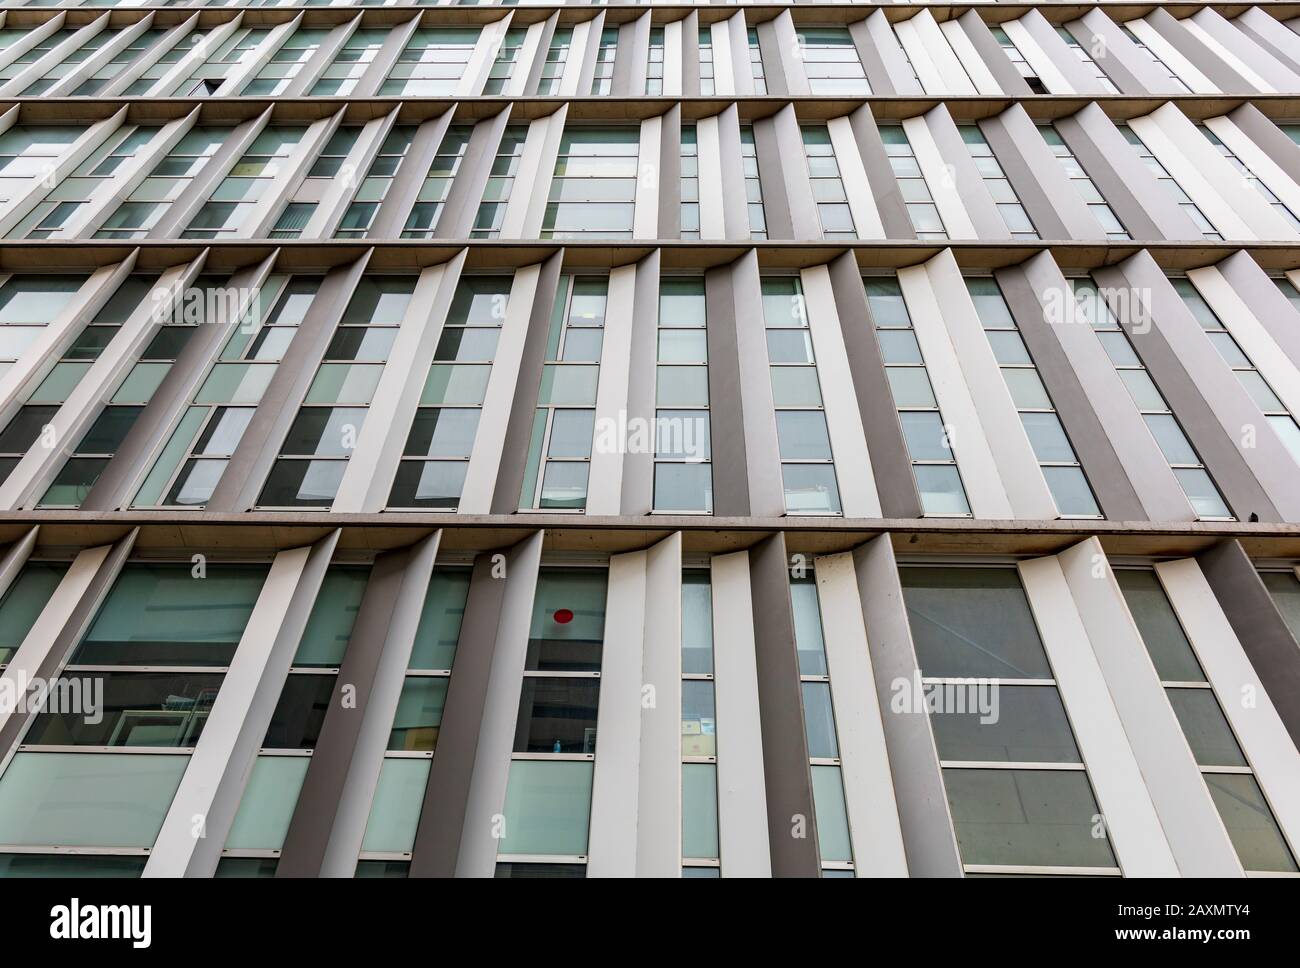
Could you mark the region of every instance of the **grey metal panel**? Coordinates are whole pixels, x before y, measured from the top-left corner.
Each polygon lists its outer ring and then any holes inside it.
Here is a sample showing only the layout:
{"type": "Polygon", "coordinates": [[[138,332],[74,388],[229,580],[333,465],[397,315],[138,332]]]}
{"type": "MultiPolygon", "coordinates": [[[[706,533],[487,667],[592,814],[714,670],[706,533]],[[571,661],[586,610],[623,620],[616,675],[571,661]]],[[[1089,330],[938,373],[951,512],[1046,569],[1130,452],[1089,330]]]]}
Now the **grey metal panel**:
{"type": "MultiPolygon", "coordinates": [[[[1278,521],[1282,518],[1232,440],[1224,431],[1215,410],[1185,369],[1160,326],[1135,327],[1121,316],[1120,320],[1140,357],[1202,459],[1233,514],[1244,522],[1254,512],[1260,521],[1278,521]]],[[[1130,259],[1122,268],[1099,269],[1093,274],[1099,288],[1126,291],[1146,289],[1148,296],[1146,303],[1157,319],[1168,309],[1184,308],[1151,303],[1153,290],[1160,289],[1143,276],[1150,273],[1132,272],[1137,268],[1130,259]]]]}
{"type": "Polygon", "coordinates": [[[411,37],[419,26],[421,19],[421,12],[413,11],[414,16],[409,21],[391,28],[389,35],[374,59],[358,82],[352,94],[353,98],[374,97],[409,42],[411,37]]]}
{"type": "Polygon", "coordinates": [[[1042,379],[1056,407],[1058,415],[1082,465],[1104,514],[1112,520],[1131,521],[1147,520],[1147,516],[1138,495],[1087,396],[1071,361],[1051,331],[1053,324],[1044,319],[1043,309],[1023,266],[998,269],[995,276],[1042,379]]]}
{"type": "MultiPolygon", "coordinates": [[[[768,143],[764,147],[772,157],[770,164],[767,158],[760,156],[760,179],[767,172],[773,172],[781,178],[784,190],[781,197],[787,207],[793,239],[802,241],[822,239],[823,233],[809,177],[801,129],[793,104],[788,104],[762,123],[768,143]]],[[[770,211],[764,182],[765,210],[770,211]]],[[[771,237],[771,217],[769,213],[768,219],[769,237],[771,237]]],[[[760,125],[755,124],[756,142],[760,125]]]]}
{"type": "Polygon", "coordinates": [[[845,347],[883,516],[891,518],[921,517],[922,510],[911,468],[910,457],[889,386],[866,297],[860,268],[852,252],[845,252],[830,262],[828,268],[845,347]]]}
{"type": "MultiPolygon", "coordinates": [[[[294,656],[309,619],[341,532],[336,529],[312,545],[288,592],[274,637],[261,667],[248,670],[257,677],[255,686],[244,694],[248,697],[236,735],[230,741],[219,775],[205,777],[206,783],[216,782],[205,813],[204,836],[195,842],[183,876],[210,877],[215,872],[266,733],[275,711],[294,656]]],[[[218,702],[235,694],[228,676],[219,695],[218,702]]],[[[188,829],[193,820],[181,813],[178,833],[188,829]]],[[[183,784],[190,782],[188,770],[183,784]]]]}
{"type": "Polygon", "coordinates": [[[1155,7],[1144,19],[1190,62],[1216,85],[1221,90],[1227,93],[1256,93],[1254,85],[1249,82],[1162,7],[1155,7]]]}
{"type": "Polygon", "coordinates": [[[741,171],[743,167],[743,160],[738,106],[733,102],[716,116],[722,181],[723,222],[727,240],[749,240],[751,236],[746,186],[743,178],[727,177],[727,173],[741,171]]]}
{"type": "Polygon", "coordinates": [[[708,322],[709,387],[712,458],[714,481],[714,513],[720,515],[783,515],[784,497],[771,393],[757,257],[754,249],[729,265],[708,270],[705,275],[708,322]]]}
{"type": "Polygon", "coordinates": [[[509,122],[512,105],[508,105],[494,117],[476,123],[461,163],[435,226],[435,236],[439,238],[465,239],[469,237],[506,127],[509,122]]]}
{"type": "Polygon", "coordinates": [[[1294,365],[1300,368],[1300,313],[1246,250],[1240,250],[1219,263],[1217,267],[1234,291],[1247,305],[1260,323],[1283,350],[1294,365]]]}
{"type": "Polygon", "coordinates": [[[851,23],[848,27],[872,93],[879,96],[892,96],[901,93],[892,77],[904,78],[909,75],[900,61],[901,53],[897,45],[892,49],[883,49],[872,35],[865,20],[851,23]]]}
{"type": "Polygon", "coordinates": [[[893,779],[909,872],[918,877],[961,877],[963,872],[929,716],[912,708],[900,709],[896,701],[900,688],[911,690],[919,687],[920,671],[912,639],[890,535],[884,534],[864,544],[853,553],[861,602],[893,779]]]}
{"type": "Polygon", "coordinates": [[[648,48],[651,25],[651,14],[647,12],[634,20],[628,21],[619,26],[612,87],[612,97],[630,97],[644,94],[644,83],[647,72],[648,48]]]}
{"type": "Polygon", "coordinates": [[[282,442],[313,379],[344,310],[363,274],[370,255],[369,249],[364,256],[349,265],[333,270],[326,276],[295,334],[206,507],[218,511],[244,511],[255,505],[263,483],[277,456],[282,442]]]}
{"type": "Polygon", "coordinates": [[[661,239],[677,239],[680,234],[681,186],[681,104],[675,104],[661,116],[661,132],[659,144],[658,182],[657,237],[661,239]]]}
{"type": "Polygon", "coordinates": [[[440,532],[409,547],[379,555],[375,560],[282,849],[276,877],[351,876],[361,844],[382,759],[426,595],[440,532]]]}
{"type": "MultiPolygon", "coordinates": [[[[682,78],[682,96],[687,97],[700,96],[701,88],[699,34],[699,26],[698,11],[692,10],[681,20],[682,28],[681,46],[682,78]]],[[[735,57],[734,50],[731,56],[735,57]]]]}
{"type": "Polygon", "coordinates": [[[1230,112],[1227,117],[1284,172],[1291,180],[1300,184],[1300,147],[1253,104],[1248,102],[1230,112]]]}
{"type": "Polygon", "coordinates": [[[558,22],[558,12],[551,14],[545,22],[538,45],[537,52],[530,67],[524,90],[525,95],[532,95],[537,89],[558,22]]]}
{"type": "MultiPolygon", "coordinates": [[[[105,597],[116,580],[132,551],[139,533],[139,528],[133,528],[126,535],[114,542],[68,613],[66,620],[53,640],[40,656],[28,681],[53,678],[84,635],[105,597]]],[[[29,711],[20,715],[16,709],[10,709],[0,725],[0,763],[4,762],[23,735],[35,714],[29,711]]],[[[82,555],[87,556],[95,549],[82,550],[69,572],[77,567],[82,555]]],[[[10,659],[9,669],[12,671],[22,650],[22,646],[10,659]]]]}
{"type": "Polygon", "coordinates": [[[1171,85],[1102,8],[1094,7],[1080,19],[1066,23],[1067,28],[1086,50],[1104,52],[1099,63],[1103,70],[1123,93],[1133,97],[1167,92],[1171,85]]]}
{"type": "Polygon", "coordinates": [[[492,500],[491,514],[507,514],[518,511],[522,487],[527,468],[528,451],[546,351],[546,341],[564,258],[564,249],[559,249],[542,263],[520,366],[495,489],[492,500]]]}
{"type": "MultiPolygon", "coordinates": [[[[654,426],[656,394],[657,332],[660,279],[660,252],[657,248],[638,262],[634,286],[633,313],[626,413],[629,426],[635,426],[634,421],[646,421],[648,426],[654,426]]],[[[620,507],[622,515],[647,514],[653,506],[654,451],[630,451],[624,455],[620,507]]]]}
{"type": "Polygon", "coordinates": [[[1038,8],[1030,10],[1018,18],[1018,22],[1051,60],[1053,65],[1068,82],[1074,91],[1089,94],[1105,93],[1095,78],[1082,64],[1057,33],[1053,25],[1044,17],[1038,8]]]}
{"type": "Polygon", "coordinates": [[[872,194],[887,238],[913,240],[917,237],[913,226],[869,104],[864,103],[847,116],[872,190],[872,194]]]}
{"type": "Polygon", "coordinates": [[[1254,39],[1240,24],[1229,21],[1222,14],[1210,7],[1203,7],[1189,19],[1206,33],[1278,91],[1292,91],[1300,86],[1300,74],[1284,61],[1276,60],[1271,50],[1254,39]]]}
{"type": "Polygon", "coordinates": [[[957,22],[969,38],[976,51],[1003,91],[1014,97],[1029,96],[1033,93],[976,10],[970,9],[957,18],[957,22]]]}
{"type": "Polygon", "coordinates": [[[456,657],[439,731],[438,754],[433,763],[413,847],[410,873],[412,877],[451,877],[455,873],[482,717],[507,581],[494,575],[493,554],[486,553],[476,556],[457,647],[456,657]]]}
{"type": "Polygon", "coordinates": [[[1120,217],[1131,236],[1139,240],[1202,240],[1203,235],[1168,192],[1157,181],[1138,156],[1136,152],[1094,101],[1070,117],[1058,119],[1054,125],[1089,176],[1120,217]]]}
{"type": "Polygon", "coordinates": [[[17,540],[8,546],[0,556],[0,599],[1,601],[25,565],[35,545],[39,529],[38,525],[30,528],[17,540]]]}
{"type": "MultiPolygon", "coordinates": [[[[218,325],[204,325],[190,338],[109,462],[82,502],[81,510],[112,510],[127,505],[134,495],[131,489],[139,479],[144,463],[154,451],[189,400],[195,382],[211,360],[220,350],[241,319],[232,317],[218,325]]],[[[240,291],[257,280],[265,280],[259,266],[239,271],[230,279],[230,287],[240,291]]]]}
{"type": "Polygon", "coordinates": [[[1293,70],[1300,71],[1300,37],[1281,22],[1257,6],[1252,6],[1231,22],[1237,29],[1293,70]]]}
{"type": "Polygon", "coordinates": [[[764,75],[769,96],[786,96],[793,92],[785,72],[785,62],[781,52],[781,42],[778,38],[776,20],[769,20],[757,24],[760,54],[764,68],[764,75]]]}
{"type": "Polygon", "coordinates": [[[755,648],[772,873],[777,877],[817,877],[821,866],[817,837],[792,604],[789,589],[790,574],[784,534],[780,531],[765,538],[749,549],[755,648]]]}
{"type": "Polygon", "coordinates": [[[954,121],[945,104],[941,104],[925,113],[924,120],[944,161],[953,175],[956,189],[980,240],[1010,239],[1010,233],[987,188],[954,121]]]}
{"type": "Polygon", "coordinates": [[[1280,613],[1276,604],[1238,539],[1225,538],[1196,557],[1218,602],[1293,741],[1300,748],[1300,647],[1280,613]]]}
{"type": "Polygon", "coordinates": [[[782,146],[776,130],[774,115],[754,121],[752,125],[767,227],[767,235],[769,240],[791,240],[795,238],[791,208],[783,173],[784,166],[789,162],[782,157],[782,146]]]}
{"type": "Polygon", "coordinates": [[[236,126],[228,138],[214,153],[199,173],[190,182],[181,196],[167,207],[157,223],[145,234],[148,239],[178,239],[183,230],[202,207],[245,151],[270,120],[271,112],[269,107],[265,112],[236,126]]]}
{"type": "Polygon", "coordinates": [[[336,26],[327,36],[285,89],[283,97],[305,97],[324,71],[335,59],[362,20],[358,14],[353,20],[336,26]]]}
{"type": "Polygon", "coordinates": [[[1100,225],[1072,186],[1021,104],[1014,104],[1003,113],[977,122],[1042,239],[1095,239],[1103,235],[1100,225]]]}
{"type": "MultiPolygon", "coordinates": [[[[375,215],[374,220],[366,234],[372,238],[386,239],[399,237],[423,185],[456,109],[455,105],[440,115],[420,125],[375,215]]],[[[469,171],[463,163],[460,170],[469,171]]]]}

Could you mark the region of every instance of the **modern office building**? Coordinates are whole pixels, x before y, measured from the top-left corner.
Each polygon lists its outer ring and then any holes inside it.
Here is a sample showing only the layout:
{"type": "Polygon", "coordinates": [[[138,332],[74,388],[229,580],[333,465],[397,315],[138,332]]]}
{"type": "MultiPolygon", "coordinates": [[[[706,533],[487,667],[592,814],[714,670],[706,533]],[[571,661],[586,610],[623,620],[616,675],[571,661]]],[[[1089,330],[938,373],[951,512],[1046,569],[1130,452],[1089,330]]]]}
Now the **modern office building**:
{"type": "Polygon", "coordinates": [[[0,23],[0,875],[225,877],[1256,876],[1298,874],[1300,816],[1300,5],[1287,3],[312,3],[42,3],[4,3],[0,23]]]}

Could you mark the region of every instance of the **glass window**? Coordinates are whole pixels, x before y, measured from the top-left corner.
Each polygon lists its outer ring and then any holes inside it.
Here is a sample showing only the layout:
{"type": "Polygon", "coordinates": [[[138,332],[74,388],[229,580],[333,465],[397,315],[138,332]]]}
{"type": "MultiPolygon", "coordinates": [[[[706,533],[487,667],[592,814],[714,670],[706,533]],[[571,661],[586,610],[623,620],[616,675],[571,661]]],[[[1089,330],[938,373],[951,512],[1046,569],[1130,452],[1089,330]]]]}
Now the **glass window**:
{"type": "Polygon", "coordinates": [[[634,126],[603,127],[569,126],[562,136],[540,237],[558,239],[591,237],[631,239],[632,233],[638,172],[639,128],[634,126]]]}
{"type": "Polygon", "coordinates": [[[504,829],[500,844],[500,854],[514,854],[582,856],[586,854],[593,768],[590,762],[518,760],[511,763],[504,813],[504,829]]]}

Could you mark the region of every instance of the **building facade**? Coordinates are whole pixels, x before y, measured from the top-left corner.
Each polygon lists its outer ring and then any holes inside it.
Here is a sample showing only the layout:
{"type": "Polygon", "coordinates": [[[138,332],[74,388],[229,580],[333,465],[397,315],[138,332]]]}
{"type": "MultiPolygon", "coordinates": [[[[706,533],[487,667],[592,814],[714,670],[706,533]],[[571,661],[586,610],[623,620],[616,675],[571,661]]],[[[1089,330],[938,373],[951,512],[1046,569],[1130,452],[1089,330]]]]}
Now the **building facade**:
{"type": "Polygon", "coordinates": [[[381,4],[3,3],[0,24],[0,873],[9,876],[1296,876],[1300,833],[1300,5],[1284,3],[381,4]]]}

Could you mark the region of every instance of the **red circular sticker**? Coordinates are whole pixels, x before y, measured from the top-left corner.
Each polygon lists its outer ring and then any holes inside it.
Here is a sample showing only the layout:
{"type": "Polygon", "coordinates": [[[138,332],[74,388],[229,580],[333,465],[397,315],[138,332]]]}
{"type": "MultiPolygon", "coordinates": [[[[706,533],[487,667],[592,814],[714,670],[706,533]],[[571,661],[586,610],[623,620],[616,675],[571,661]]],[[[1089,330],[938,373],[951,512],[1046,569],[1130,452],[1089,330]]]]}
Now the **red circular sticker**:
{"type": "Polygon", "coordinates": [[[553,615],[554,621],[559,624],[568,624],[573,620],[574,614],[571,610],[562,608],[555,611],[553,615]]]}

